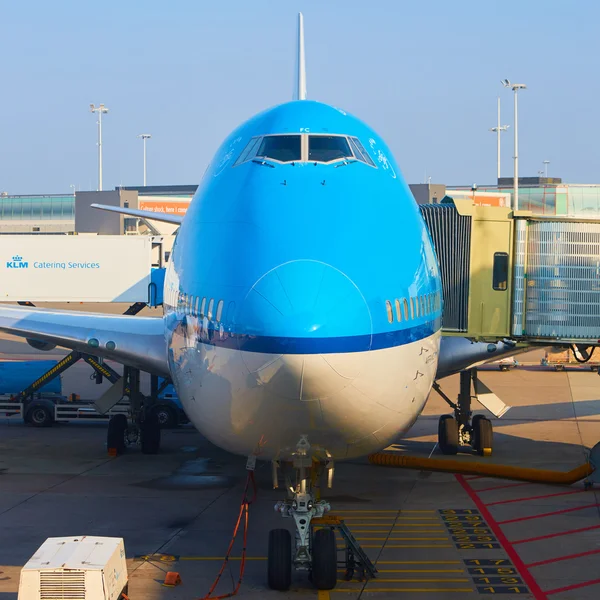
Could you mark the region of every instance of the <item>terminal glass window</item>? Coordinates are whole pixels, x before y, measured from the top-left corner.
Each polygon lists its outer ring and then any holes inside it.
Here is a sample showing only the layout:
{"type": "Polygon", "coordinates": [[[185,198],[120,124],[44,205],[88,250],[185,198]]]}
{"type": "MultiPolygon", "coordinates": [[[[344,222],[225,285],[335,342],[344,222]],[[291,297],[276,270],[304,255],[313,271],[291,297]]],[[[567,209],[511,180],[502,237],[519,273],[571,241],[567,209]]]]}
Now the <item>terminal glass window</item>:
{"type": "Polygon", "coordinates": [[[499,291],[506,291],[508,286],[508,254],[504,252],[498,252],[494,254],[493,273],[493,289],[499,291]]]}
{"type": "Polygon", "coordinates": [[[348,141],[346,137],[339,136],[309,135],[309,151],[308,160],[318,162],[330,162],[341,159],[353,157],[348,141]]]}
{"type": "Polygon", "coordinates": [[[263,137],[256,155],[258,157],[272,159],[281,162],[301,161],[301,135],[274,135],[263,137]]]}

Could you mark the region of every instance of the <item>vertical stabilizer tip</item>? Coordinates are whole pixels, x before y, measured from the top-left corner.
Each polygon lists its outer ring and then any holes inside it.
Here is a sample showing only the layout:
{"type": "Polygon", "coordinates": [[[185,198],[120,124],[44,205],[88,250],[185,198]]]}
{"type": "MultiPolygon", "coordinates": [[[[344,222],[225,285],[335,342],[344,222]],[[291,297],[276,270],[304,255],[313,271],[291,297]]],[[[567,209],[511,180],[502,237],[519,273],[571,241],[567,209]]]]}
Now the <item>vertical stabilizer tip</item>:
{"type": "Polygon", "coordinates": [[[303,17],[303,13],[298,13],[298,25],[297,48],[297,59],[296,61],[297,67],[296,88],[294,98],[296,100],[302,100],[306,99],[306,78],[305,55],[304,36],[303,17]]]}

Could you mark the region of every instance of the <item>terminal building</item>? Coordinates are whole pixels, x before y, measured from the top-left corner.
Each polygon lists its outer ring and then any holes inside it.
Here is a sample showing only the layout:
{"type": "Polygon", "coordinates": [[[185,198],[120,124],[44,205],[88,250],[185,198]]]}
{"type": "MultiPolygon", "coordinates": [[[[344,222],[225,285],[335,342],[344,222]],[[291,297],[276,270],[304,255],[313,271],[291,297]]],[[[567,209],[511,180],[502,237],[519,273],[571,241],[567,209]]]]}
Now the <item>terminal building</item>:
{"type": "MultiPolygon", "coordinates": [[[[560,178],[524,177],[519,179],[519,209],[529,211],[536,215],[598,219],[600,215],[600,184],[565,184],[560,178]]],[[[435,184],[419,184],[410,186],[418,204],[433,204],[442,202],[445,196],[456,198],[472,198],[476,204],[487,206],[512,206],[513,178],[500,178],[497,185],[469,186],[455,186],[435,184]]]]}
{"type": "MultiPolygon", "coordinates": [[[[40,195],[18,195],[0,194],[0,234],[59,234],[92,233],[118,235],[154,234],[171,235],[177,227],[164,223],[152,222],[91,209],[89,204],[98,203],[180,215],[185,214],[198,185],[172,185],[174,186],[119,187],[111,191],[79,191],[74,194],[40,195]]],[[[519,179],[519,209],[529,211],[537,215],[596,219],[600,217],[600,184],[566,184],[559,178],[525,177],[519,179]]],[[[513,178],[500,178],[497,185],[467,186],[455,186],[440,184],[414,184],[409,187],[419,204],[440,204],[446,198],[471,198],[477,205],[512,207],[513,178]]]]}

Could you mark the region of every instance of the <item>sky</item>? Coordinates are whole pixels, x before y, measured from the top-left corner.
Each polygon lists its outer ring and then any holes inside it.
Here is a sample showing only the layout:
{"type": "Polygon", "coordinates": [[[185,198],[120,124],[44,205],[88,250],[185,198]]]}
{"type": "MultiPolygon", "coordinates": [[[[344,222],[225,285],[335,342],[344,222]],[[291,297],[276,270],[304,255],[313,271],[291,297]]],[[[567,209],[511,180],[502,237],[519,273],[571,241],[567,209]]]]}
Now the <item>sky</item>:
{"type": "Polygon", "coordinates": [[[100,4],[78,0],[0,0],[0,190],[13,194],[69,193],[71,184],[82,190],[97,189],[97,117],[89,112],[89,103],[104,103],[110,111],[103,119],[104,189],[142,183],[142,141],[135,136],[148,132],[148,185],[197,184],[220,143],[240,123],[265,108],[292,99],[297,11],[304,12],[308,97],[336,105],[364,120],[387,141],[407,181],[470,185],[496,182],[496,135],[488,130],[496,124],[497,96],[502,97],[502,123],[511,127],[502,137],[502,175],[512,175],[513,135],[513,93],[500,85],[501,78],[528,85],[519,95],[520,176],[535,176],[549,159],[548,174],[573,183],[600,183],[598,140],[600,136],[598,57],[600,53],[600,4],[594,0],[374,0],[227,0],[103,0],[100,4]]]}

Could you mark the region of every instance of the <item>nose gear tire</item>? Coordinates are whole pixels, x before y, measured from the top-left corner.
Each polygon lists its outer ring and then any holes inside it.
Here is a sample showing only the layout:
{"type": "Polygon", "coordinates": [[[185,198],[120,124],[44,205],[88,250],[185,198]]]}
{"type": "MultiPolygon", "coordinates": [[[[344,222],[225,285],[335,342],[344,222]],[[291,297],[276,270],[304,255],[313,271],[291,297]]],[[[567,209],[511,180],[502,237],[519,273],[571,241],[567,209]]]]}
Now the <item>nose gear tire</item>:
{"type": "Polygon", "coordinates": [[[482,416],[478,415],[473,420],[474,444],[473,446],[477,453],[483,456],[491,456],[493,445],[493,429],[491,421],[482,416]]]}
{"type": "Polygon", "coordinates": [[[157,454],[160,448],[161,434],[160,424],[157,415],[151,411],[140,425],[141,443],[141,451],[145,454],[157,454]]]}
{"type": "Polygon", "coordinates": [[[274,529],[269,532],[268,549],[268,584],[271,589],[282,591],[288,590],[291,584],[292,564],[292,544],[290,532],[286,529],[274,529]]]}
{"type": "Polygon", "coordinates": [[[337,544],[334,530],[329,528],[324,528],[316,531],[313,538],[312,557],[312,581],[315,587],[319,590],[330,590],[334,588],[337,581],[337,544]]]}
{"type": "Polygon", "coordinates": [[[125,432],[127,428],[127,417],[123,414],[112,415],[109,421],[107,433],[107,450],[114,449],[118,455],[125,453],[125,432]]]}

